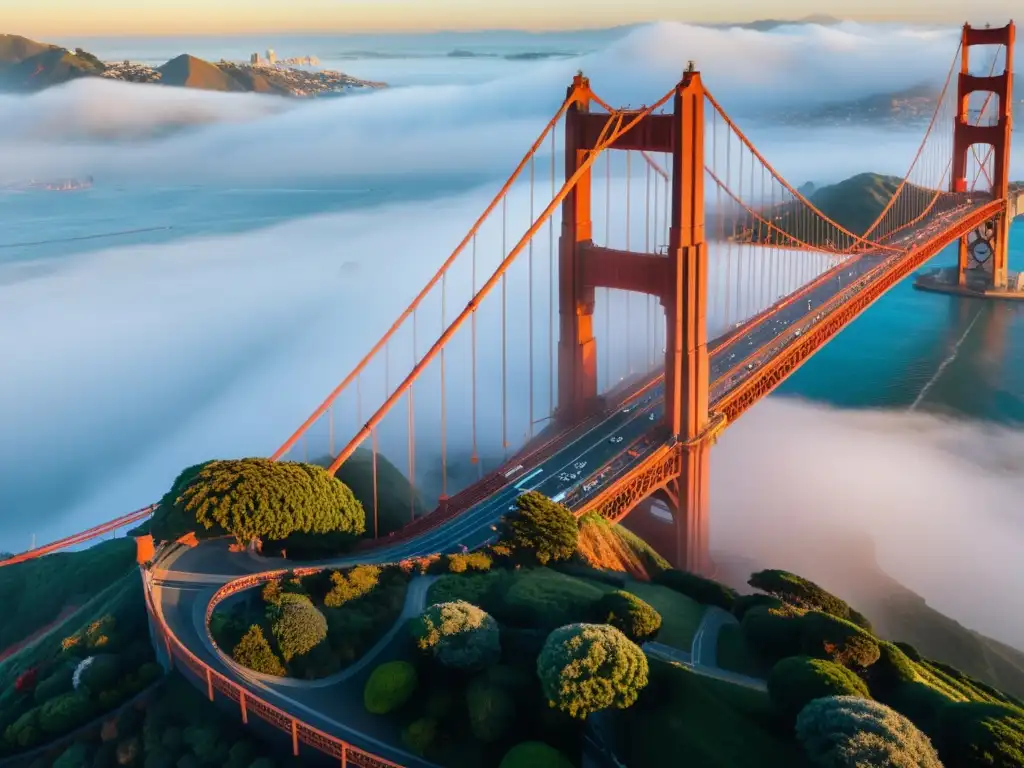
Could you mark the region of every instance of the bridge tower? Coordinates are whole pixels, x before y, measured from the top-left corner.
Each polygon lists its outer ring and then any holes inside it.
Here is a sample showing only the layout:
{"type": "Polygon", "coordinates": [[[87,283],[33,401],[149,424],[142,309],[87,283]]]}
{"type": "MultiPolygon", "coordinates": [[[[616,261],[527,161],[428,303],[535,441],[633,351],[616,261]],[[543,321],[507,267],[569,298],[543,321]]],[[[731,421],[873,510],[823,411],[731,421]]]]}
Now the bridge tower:
{"type": "MultiPolygon", "coordinates": [[[[705,94],[699,73],[690,69],[676,88],[671,114],[650,114],[612,144],[614,150],[672,153],[673,184],[668,255],[650,254],[596,246],[592,239],[590,172],[584,173],[563,203],[559,255],[558,419],[565,425],[575,424],[601,409],[597,389],[597,345],[592,331],[596,288],[602,287],[657,295],[666,315],[665,394],[664,426],[673,443],[674,461],[644,493],[657,492],[667,501],[675,521],[675,566],[696,572],[708,571],[708,503],[710,446],[712,441],[706,320],[708,272],[704,206],[704,114],[705,94]]],[[[578,74],[569,90],[578,94],[565,119],[565,178],[572,177],[599,140],[609,116],[590,112],[589,82],[578,74]]],[[[631,507],[644,499],[640,496],[629,501],[631,507]]]]}
{"type": "Polygon", "coordinates": [[[1007,290],[1009,229],[1016,207],[1009,193],[1009,170],[1013,116],[1013,57],[1016,25],[1012,22],[1001,28],[974,28],[967,24],[963,26],[961,46],[961,69],[958,79],[958,105],[954,128],[953,165],[951,179],[953,192],[967,193],[970,189],[967,177],[968,153],[974,144],[991,145],[993,152],[992,194],[995,199],[1007,200],[1007,209],[985,224],[962,238],[959,243],[957,275],[959,287],[982,292],[990,290],[1003,291],[1007,290]],[[991,76],[971,75],[969,68],[971,47],[983,45],[1003,45],[1006,51],[1006,64],[1004,73],[991,76]],[[975,92],[991,92],[998,100],[998,119],[991,125],[971,124],[969,112],[969,97],[975,92]]]}

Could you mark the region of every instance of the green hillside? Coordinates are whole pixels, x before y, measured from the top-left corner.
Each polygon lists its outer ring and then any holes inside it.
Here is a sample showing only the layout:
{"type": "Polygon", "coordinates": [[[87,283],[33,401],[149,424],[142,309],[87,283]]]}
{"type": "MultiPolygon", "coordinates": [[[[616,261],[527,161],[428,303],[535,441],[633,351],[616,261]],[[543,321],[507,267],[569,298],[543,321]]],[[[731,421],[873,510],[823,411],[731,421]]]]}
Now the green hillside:
{"type": "MultiPolygon", "coordinates": [[[[892,198],[901,183],[900,178],[873,173],[862,173],[835,184],[819,188],[807,184],[800,188],[801,193],[823,214],[856,236],[862,236],[867,233],[892,198]]],[[[726,223],[727,231],[733,241],[767,243],[783,246],[794,245],[790,234],[812,245],[836,245],[849,248],[856,242],[853,237],[840,235],[841,242],[824,243],[824,238],[831,240],[836,236],[834,232],[808,233],[806,209],[802,202],[780,204],[774,208],[771,228],[758,218],[745,213],[726,223]],[[814,242],[815,238],[820,238],[823,242],[814,242]]],[[[900,193],[901,208],[916,215],[923,213],[935,198],[934,190],[907,184],[900,193]]]]}

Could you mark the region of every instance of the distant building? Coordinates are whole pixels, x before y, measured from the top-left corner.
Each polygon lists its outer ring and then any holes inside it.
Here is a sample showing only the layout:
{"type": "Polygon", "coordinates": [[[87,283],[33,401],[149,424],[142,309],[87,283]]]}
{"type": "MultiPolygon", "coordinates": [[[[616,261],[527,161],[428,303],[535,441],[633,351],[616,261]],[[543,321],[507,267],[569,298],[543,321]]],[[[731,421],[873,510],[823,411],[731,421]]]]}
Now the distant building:
{"type": "Polygon", "coordinates": [[[250,59],[250,65],[258,65],[260,62],[260,57],[259,53],[252,53],[250,59]]]}
{"type": "Polygon", "coordinates": [[[266,58],[268,63],[272,65],[276,64],[276,54],[273,49],[267,49],[266,54],[266,58]]]}

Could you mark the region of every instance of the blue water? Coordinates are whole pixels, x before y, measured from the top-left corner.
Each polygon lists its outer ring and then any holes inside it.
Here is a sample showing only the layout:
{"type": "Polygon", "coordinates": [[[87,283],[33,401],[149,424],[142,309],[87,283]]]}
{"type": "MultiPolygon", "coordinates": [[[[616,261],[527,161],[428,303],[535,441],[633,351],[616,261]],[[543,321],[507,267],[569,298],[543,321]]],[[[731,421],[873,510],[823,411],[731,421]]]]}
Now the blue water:
{"type": "MultiPolygon", "coordinates": [[[[895,287],[826,346],[779,388],[779,393],[798,396],[846,408],[909,408],[951,416],[1017,425],[1024,421],[1024,303],[965,299],[917,291],[909,278],[895,287]]],[[[1017,222],[1011,229],[1011,269],[1024,268],[1024,222],[1017,222]]],[[[956,264],[956,247],[950,247],[930,262],[929,267],[956,264]]]]}

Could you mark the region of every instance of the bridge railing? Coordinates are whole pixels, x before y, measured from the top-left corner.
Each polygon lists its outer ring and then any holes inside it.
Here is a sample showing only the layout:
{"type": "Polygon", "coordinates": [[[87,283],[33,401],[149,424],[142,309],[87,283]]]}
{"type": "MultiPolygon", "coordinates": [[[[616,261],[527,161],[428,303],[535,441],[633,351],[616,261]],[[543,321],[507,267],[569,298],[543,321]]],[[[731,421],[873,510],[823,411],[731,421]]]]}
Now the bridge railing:
{"type": "Polygon", "coordinates": [[[171,668],[180,664],[198,680],[205,683],[207,696],[212,703],[218,693],[238,705],[242,723],[248,724],[250,716],[254,715],[291,737],[293,756],[300,756],[300,745],[305,745],[339,761],[342,768],[403,768],[398,764],[354,746],[306,723],[261,698],[210,667],[186,648],[170,629],[156,605],[152,593],[152,573],[143,571],[147,612],[153,619],[154,641],[165,647],[171,668]]]}
{"type": "Polygon", "coordinates": [[[108,533],[112,533],[128,526],[140,523],[149,518],[157,504],[153,504],[109,521],[42,546],[25,551],[0,561],[0,567],[12,565],[30,560],[68,548],[97,538],[108,533]]]}

